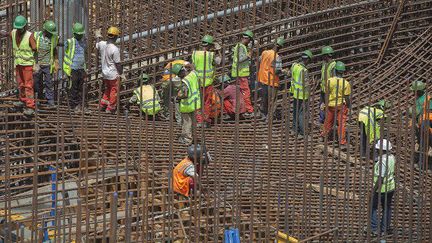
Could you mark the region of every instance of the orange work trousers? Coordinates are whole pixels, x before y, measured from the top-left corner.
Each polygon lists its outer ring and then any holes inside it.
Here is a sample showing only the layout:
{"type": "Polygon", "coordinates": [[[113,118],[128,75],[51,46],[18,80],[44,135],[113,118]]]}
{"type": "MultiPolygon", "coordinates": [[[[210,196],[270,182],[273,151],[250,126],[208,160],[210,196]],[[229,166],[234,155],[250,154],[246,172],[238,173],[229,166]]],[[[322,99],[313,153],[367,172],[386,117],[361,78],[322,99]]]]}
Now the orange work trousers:
{"type": "Polygon", "coordinates": [[[120,80],[120,78],[118,78],[114,80],[103,80],[103,81],[105,85],[105,90],[102,98],[100,102],[100,106],[103,107],[108,107],[105,109],[109,111],[116,110],[117,99],[118,95],[118,88],[120,80]]]}
{"type": "Polygon", "coordinates": [[[249,113],[253,113],[254,111],[254,109],[251,100],[251,92],[250,90],[248,77],[239,77],[236,79],[238,79],[240,90],[243,95],[244,102],[246,107],[246,111],[249,113]]]}
{"type": "Polygon", "coordinates": [[[321,134],[321,136],[326,137],[333,128],[335,124],[335,117],[337,120],[338,126],[337,130],[339,141],[339,143],[343,145],[347,144],[346,135],[346,123],[348,119],[348,110],[345,104],[340,106],[334,107],[327,107],[327,109],[324,123],[323,130],[321,134]]]}
{"type": "MultiPolygon", "coordinates": [[[[214,92],[213,84],[208,86],[203,88],[203,90],[202,94],[204,98],[204,103],[202,107],[202,109],[198,109],[196,112],[196,119],[197,123],[209,122],[210,123],[211,121],[210,114],[212,110],[213,101],[212,100],[212,96],[214,92]]],[[[202,90],[202,88],[199,89],[202,90]]]]}
{"type": "Polygon", "coordinates": [[[26,107],[33,109],[35,108],[34,92],[33,71],[33,66],[24,66],[18,65],[15,67],[16,73],[16,79],[18,84],[19,90],[19,99],[23,102],[25,103],[26,107]]]}

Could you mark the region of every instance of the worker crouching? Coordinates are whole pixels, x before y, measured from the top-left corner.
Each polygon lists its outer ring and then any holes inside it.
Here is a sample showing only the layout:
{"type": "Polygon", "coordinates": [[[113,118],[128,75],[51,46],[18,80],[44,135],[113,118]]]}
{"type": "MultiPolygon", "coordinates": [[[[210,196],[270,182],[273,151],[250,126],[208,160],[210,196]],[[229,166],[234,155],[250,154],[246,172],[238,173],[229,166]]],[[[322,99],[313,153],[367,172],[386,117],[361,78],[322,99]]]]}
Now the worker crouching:
{"type": "Polygon", "coordinates": [[[194,191],[198,186],[196,182],[198,181],[198,177],[200,174],[200,169],[211,161],[211,158],[205,146],[197,145],[190,145],[188,148],[188,155],[174,168],[173,173],[173,190],[178,193],[184,196],[189,197],[194,191]]]}
{"type": "Polygon", "coordinates": [[[235,84],[238,82],[238,79],[232,79],[227,75],[221,76],[221,83],[225,83],[228,85],[224,89],[222,93],[223,101],[224,112],[227,116],[224,118],[230,119],[234,119],[237,112],[241,116],[247,112],[247,108],[243,93],[238,85],[235,84]],[[239,104],[237,109],[237,101],[239,104]]]}
{"type": "Polygon", "coordinates": [[[161,109],[160,98],[154,86],[149,84],[149,76],[144,73],[138,81],[138,86],[133,92],[133,96],[129,100],[129,104],[136,104],[142,109],[140,109],[144,114],[148,116],[148,119],[150,119],[158,114],[161,109]]]}

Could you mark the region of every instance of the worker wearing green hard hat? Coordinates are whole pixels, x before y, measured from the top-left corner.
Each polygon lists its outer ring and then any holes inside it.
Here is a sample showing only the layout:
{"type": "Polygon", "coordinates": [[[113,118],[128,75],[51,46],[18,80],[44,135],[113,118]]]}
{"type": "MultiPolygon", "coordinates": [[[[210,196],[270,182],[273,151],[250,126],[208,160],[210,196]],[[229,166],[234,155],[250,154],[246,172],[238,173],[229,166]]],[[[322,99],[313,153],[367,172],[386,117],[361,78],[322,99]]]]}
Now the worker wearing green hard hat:
{"type": "Polygon", "coordinates": [[[212,45],[214,44],[214,40],[213,36],[209,35],[205,35],[202,39],[202,44],[206,46],[208,45],[212,45]]]}
{"type": "Polygon", "coordinates": [[[27,23],[27,19],[23,16],[19,15],[15,18],[13,25],[14,30],[15,29],[19,29],[20,30],[26,27],[28,22],[27,23]]]}
{"type": "Polygon", "coordinates": [[[324,109],[325,105],[325,90],[326,84],[328,79],[335,76],[335,70],[336,62],[333,58],[334,51],[332,47],[330,46],[324,46],[321,50],[321,54],[323,58],[323,60],[321,69],[320,96],[320,104],[319,123],[323,125],[325,118],[325,113],[324,109]]]}
{"type": "Polygon", "coordinates": [[[131,104],[135,104],[139,106],[141,112],[147,116],[146,120],[147,119],[152,119],[153,117],[157,120],[161,119],[166,119],[166,117],[162,117],[159,111],[161,110],[160,97],[158,93],[153,84],[149,84],[150,76],[146,73],[142,73],[140,77],[137,81],[137,87],[138,88],[134,89],[132,97],[129,100],[128,104],[126,104],[126,108],[128,111],[131,104]]]}

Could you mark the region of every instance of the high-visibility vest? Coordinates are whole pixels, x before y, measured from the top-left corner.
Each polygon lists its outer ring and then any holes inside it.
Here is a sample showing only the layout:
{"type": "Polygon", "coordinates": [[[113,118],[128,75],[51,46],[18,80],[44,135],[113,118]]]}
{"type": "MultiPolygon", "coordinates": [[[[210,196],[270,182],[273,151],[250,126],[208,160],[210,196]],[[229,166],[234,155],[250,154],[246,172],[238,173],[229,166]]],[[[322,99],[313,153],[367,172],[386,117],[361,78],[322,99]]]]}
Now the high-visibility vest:
{"type": "MultiPolygon", "coordinates": [[[[390,155],[383,154],[381,158],[378,158],[378,161],[375,163],[374,168],[374,186],[375,186],[378,180],[379,175],[380,175],[380,164],[383,163],[387,169],[386,174],[383,179],[383,182],[381,186],[381,190],[378,191],[382,193],[393,191],[395,188],[395,178],[394,174],[395,168],[395,158],[393,155],[389,154],[390,155]]],[[[384,166],[381,170],[381,172],[384,168],[384,166]]]]}
{"type": "Polygon", "coordinates": [[[194,51],[192,55],[192,61],[195,67],[195,71],[197,72],[201,87],[206,87],[213,84],[214,74],[214,68],[213,64],[214,56],[214,52],[206,51],[194,51]]]}
{"type": "Polygon", "coordinates": [[[324,62],[322,65],[321,72],[321,91],[324,92],[325,92],[326,82],[328,79],[335,76],[335,71],[336,61],[332,61],[329,63],[324,62]]]}
{"type": "Polygon", "coordinates": [[[259,68],[258,77],[259,82],[260,82],[269,86],[276,87],[280,86],[279,85],[279,79],[278,75],[275,74],[275,62],[278,55],[274,50],[265,50],[261,55],[261,60],[259,68]]]}
{"type": "Polygon", "coordinates": [[[190,189],[189,180],[189,176],[185,175],[185,170],[191,165],[193,165],[192,161],[187,157],[186,157],[174,168],[173,173],[173,190],[176,192],[181,194],[185,196],[189,196],[190,189]]]}
{"type": "Polygon", "coordinates": [[[164,71],[162,75],[163,82],[164,81],[169,81],[171,77],[171,79],[173,79],[178,76],[174,75],[176,74],[172,74],[171,75],[170,70],[175,64],[180,64],[184,66],[184,65],[189,62],[182,60],[175,60],[169,63],[164,67],[164,71]]]}
{"type": "Polygon", "coordinates": [[[247,60],[240,63],[238,61],[240,48],[242,48],[244,53],[248,54],[248,50],[247,48],[244,44],[240,43],[238,43],[233,49],[233,61],[231,73],[231,77],[248,77],[250,74],[250,70],[249,68],[250,64],[250,60],[247,60]]]}
{"type": "Polygon", "coordinates": [[[196,71],[192,71],[181,81],[187,86],[188,90],[187,98],[181,99],[179,109],[181,113],[190,113],[195,111],[196,110],[201,108],[201,104],[199,80],[198,75],[196,71]]]}
{"type": "Polygon", "coordinates": [[[154,115],[158,113],[161,109],[160,100],[160,98],[154,87],[151,85],[142,85],[142,86],[134,90],[134,93],[137,97],[137,104],[140,105],[142,111],[147,114],[150,115],[154,115]]]}
{"type": "Polygon", "coordinates": [[[304,81],[306,77],[302,77],[301,73],[307,71],[306,67],[304,67],[304,65],[300,63],[294,63],[291,68],[291,72],[292,76],[290,91],[292,94],[293,98],[298,99],[304,100],[308,99],[310,95],[307,85],[304,81]]]}
{"type": "Polygon", "coordinates": [[[374,141],[380,139],[380,126],[379,122],[377,122],[378,119],[382,119],[384,116],[384,111],[380,109],[366,106],[359,112],[358,121],[363,123],[365,127],[365,131],[369,139],[369,143],[373,145],[374,141]]]}
{"type": "Polygon", "coordinates": [[[34,53],[30,45],[30,40],[31,32],[27,31],[23,34],[19,47],[16,43],[16,35],[17,31],[15,28],[12,32],[13,51],[14,61],[14,65],[29,66],[33,66],[35,62],[34,53]]]}
{"type": "MultiPolygon", "coordinates": [[[[50,73],[53,73],[54,71],[55,66],[54,63],[54,51],[58,43],[58,36],[53,34],[51,38],[50,56],[50,73]]],[[[37,48],[39,51],[41,37],[42,39],[43,37],[43,32],[35,32],[35,35],[37,48]]]]}
{"type": "MultiPolygon", "coordinates": [[[[421,127],[421,123],[426,120],[432,121],[432,110],[431,110],[429,105],[431,101],[431,96],[427,95],[425,95],[425,98],[423,104],[423,111],[420,115],[418,120],[418,124],[420,128],[421,127]]],[[[432,128],[429,128],[430,133],[432,133],[432,128]]]]}
{"type": "Polygon", "coordinates": [[[65,53],[63,61],[63,69],[64,73],[68,76],[71,76],[71,71],[72,71],[71,67],[75,53],[76,44],[76,40],[75,38],[71,38],[67,40],[68,44],[68,46],[65,50],[65,53]]]}

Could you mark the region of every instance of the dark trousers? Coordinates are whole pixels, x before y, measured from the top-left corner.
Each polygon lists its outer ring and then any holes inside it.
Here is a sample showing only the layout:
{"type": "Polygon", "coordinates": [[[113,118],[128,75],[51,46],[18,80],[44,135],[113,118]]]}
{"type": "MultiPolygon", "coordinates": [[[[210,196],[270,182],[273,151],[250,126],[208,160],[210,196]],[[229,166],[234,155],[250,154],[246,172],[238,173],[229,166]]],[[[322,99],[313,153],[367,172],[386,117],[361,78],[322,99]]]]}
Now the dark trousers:
{"type": "Polygon", "coordinates": [[[367,151],[368,145],[368,138],[366,132],[366,128],[363,122],[359,122],[360,138],[360,155],[363,156],[367,156],[367,155],[368,149],[367,151]]]}
{"type": "Polygon", "coordinates": [[[379,193],[375,192],[373,193],[372,208],[371,223],[371,227],[372,231],[377,231],[378,229],[378,200],[380,200],[382,211],[380,223],[380,228],[382,233],[390,229],[391,218],[392,210],[392,200],[394,192],[395,191],[389,191],[391,192],[383,193],[379,193]]]}
{"type": "Polygon", "coordinates": [[[54,82],[51,75],[50,70],[50,66],[42,66],[41,64],[39,71],[34,73],[33,75],[34,83],[34,90],[36,95],[37,93],[37,98],[40,99],[45,99],[47,100],[49,104],[54,104],[54,82]],[[45,96],[44,93],[44,88],[45,90],[45,96]]]}
{"type": "Polygon", "coordinates": [[[68,89],[69,93],[69,104],[72,109],[81,104],[82,103],[83,91],[83,87],[85,75],[85,71],[82,69],[78,69],[80,70],[73,70],[71,71],[71,75],[69,79],[68,89]]]}
{"type": "Polygon", "coordinates": [[[273,113],[275,110],[277,94],[278,88],[267,85],[260,82],[259,83],[261,100],[261,105],[260,109],[262,114],[269,118],[273,118],[273,113]],[[269,114],[270,112],[270,117],[268,116],[269,114]]]}
{"type": "Polygon", "coordinates": [[[432,146],[432,134],[430,131],[431,123],[432,122],[428,120],[424,120],[421,124],[419,129],[418,127],[416,130],[417,141],[419,145],[419,164],[420,168],[422,168],[426,167],[426,163],[428,156],[429,145],[430,146],[432,146]]]}
{"type": "Polygon", "coordinates": [[[297,99],[293,98],[293,123],[292,127],[293,131],[299,134],[304,135],[305,133],[305,127],[308,123],[308,100],[297,99]]]}

